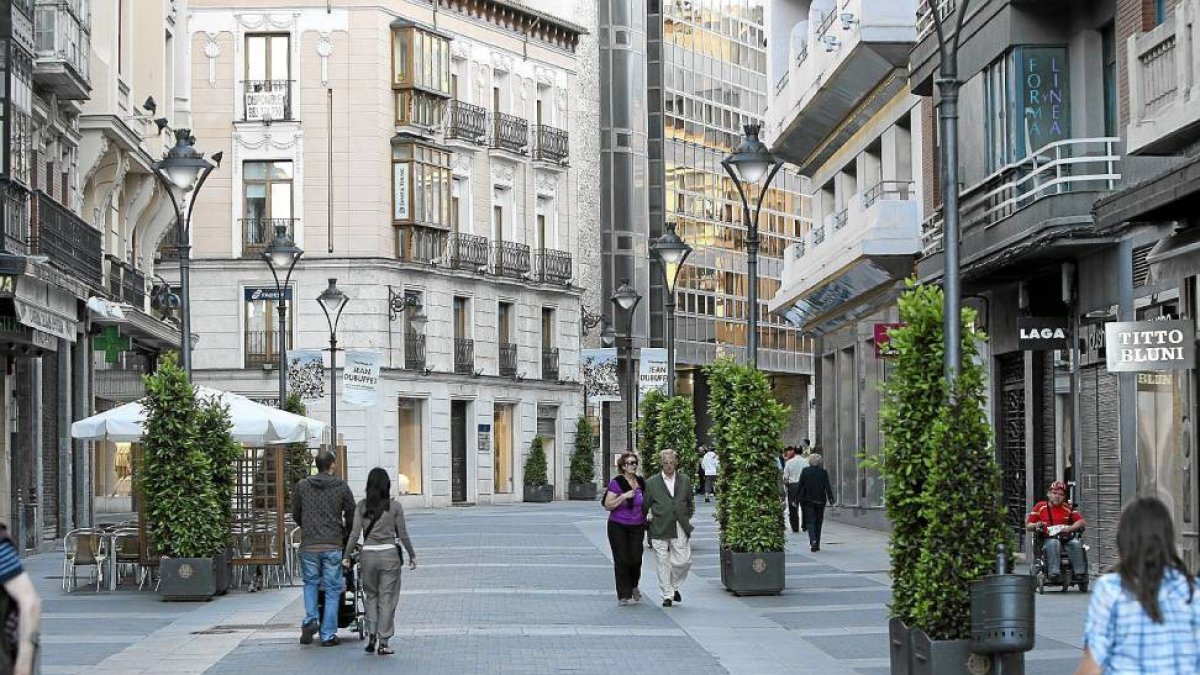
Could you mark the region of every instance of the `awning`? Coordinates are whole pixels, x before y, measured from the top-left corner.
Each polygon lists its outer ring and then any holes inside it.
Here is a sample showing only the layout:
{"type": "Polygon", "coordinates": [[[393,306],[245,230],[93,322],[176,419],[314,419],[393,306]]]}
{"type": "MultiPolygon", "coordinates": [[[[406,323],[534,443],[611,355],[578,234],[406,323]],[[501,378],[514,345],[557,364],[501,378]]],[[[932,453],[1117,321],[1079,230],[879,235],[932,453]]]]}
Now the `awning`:
{"type": "Polygon", "coordinates": [[[885,292],[911,272],[913,256],[867,256],[859,259],[807,290],[799,293],[787,287],[782,288],[776,298],[789,298],[779,303],[772,302],[772,313],[781,316],[794,325],[802,328],[806,333],[823,334],[856,319],[856,314],[869,313],[870,305],[875,296],[885,292]]]}
{"type": "Polygon", "coordinates": [[[76,298],[44,281],[27,276],[17,277],[13,300],[14,308],[19,321],[26,326],[71,342],[76,342],[79,325],[75,313],[76,298]]]}
{"type": "Polygon", "coordinates": [[[1097,201],[1093,208],[1093,212],[1097,230],[1101,232],[1133,222],[1171,221],[1195,216],[1195,210],[1183,202],[1200,197],[1200,156],[1196,156],[1155,176],[1097,201]]]}

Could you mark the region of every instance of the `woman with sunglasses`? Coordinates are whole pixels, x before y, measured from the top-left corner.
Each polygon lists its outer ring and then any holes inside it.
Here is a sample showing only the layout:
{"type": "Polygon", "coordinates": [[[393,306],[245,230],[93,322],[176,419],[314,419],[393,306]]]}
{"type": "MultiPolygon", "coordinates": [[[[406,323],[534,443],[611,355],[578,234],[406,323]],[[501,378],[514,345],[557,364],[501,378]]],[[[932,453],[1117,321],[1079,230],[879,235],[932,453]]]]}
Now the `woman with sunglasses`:
{"type": "Polygon", "coordinates": [[[609,512],[607,531],[613,557],[616,588],[619,606],[625,606],[640,601],[642,596],[638,586],[641,574],[643,546],[642,541],[645,535],[646,520],[643,509],[645,481],[638,473],[638,458],[633,452],[623,453],[618,462],[620,472],[608,485],[603,504],[609,512]]]}

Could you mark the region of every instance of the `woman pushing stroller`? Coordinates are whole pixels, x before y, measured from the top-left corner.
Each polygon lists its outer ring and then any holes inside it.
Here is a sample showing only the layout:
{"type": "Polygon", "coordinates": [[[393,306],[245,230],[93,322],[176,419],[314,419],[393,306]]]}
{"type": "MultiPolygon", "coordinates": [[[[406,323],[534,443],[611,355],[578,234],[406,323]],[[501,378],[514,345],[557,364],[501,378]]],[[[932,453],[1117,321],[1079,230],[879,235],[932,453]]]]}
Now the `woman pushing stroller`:
{"type": "Polygon", "coordinates": [[[409,555],[409,569],[416,569],[417,562],[412,543],[407,532],[403,508],[399,502],[390,498],[391,481],[386,469],[375,467],[368,475],[365,499],[359,501],[354,511],[353,528],[344,553],[343,565],[349,566],[354,549],[362,538],[360,570],[365,597],[365,617],[368,640],[366,651],[386,655],[395,653],[388,643],[394,632],[394,621],[400,587],[403,558],[400,544],[409,555]]]}

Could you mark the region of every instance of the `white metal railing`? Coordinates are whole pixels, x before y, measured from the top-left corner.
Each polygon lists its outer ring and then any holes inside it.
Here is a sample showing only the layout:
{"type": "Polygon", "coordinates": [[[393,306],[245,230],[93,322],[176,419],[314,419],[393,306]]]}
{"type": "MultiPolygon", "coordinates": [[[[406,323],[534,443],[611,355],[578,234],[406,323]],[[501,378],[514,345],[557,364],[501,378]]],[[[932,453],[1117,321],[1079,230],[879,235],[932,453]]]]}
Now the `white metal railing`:
{"type": "Polygon", "coordinates": [[[774,85],[774,94],[779,95],[782,90],[787,87],[790,77],[790,70],[786,70],[774,85]]]}
{"type": "Polygon", "coordinates": [[[921,230],[922,246],[923,256],[929,256],[943,251],[943,212],[940,206],[936,211],[922,223],[921,230]]]}
{"type": "Polygon", "coordinates": [[[1141,71],[1143,112],[1143,117],[1150,117],[1161,108],[1174,100],[1178,91],[1177,64],[1175,55],[1176,39],[1175,34],[1170,34],[1166,38],[1138,57],[1141,71]]]}
{"type": "MultiPolygon", "coordinates": [[[[961,232],[976,227],[991,226],[1046,197],[1076,192],[1113,190],[1121,177],[1117,167],[1120,159],[1116,146],[1121,139],[1113,137],[1068,139],[1048,144],[1025,158],[1004,167],[960,193],[961,232]]],[[[923,224],[922,231],[923,246],[926,256],[942,248],[942,224],[938,213],[923,224]]]]}
{"type": "Polygon", "coordinates": [[[937,17],[944,21],[954,10],[956,5],[955,0],[922,0],[918,6],[916,17],[917,41],[919,42],[935,31],[934,7],[936,7],[937,17]]]}

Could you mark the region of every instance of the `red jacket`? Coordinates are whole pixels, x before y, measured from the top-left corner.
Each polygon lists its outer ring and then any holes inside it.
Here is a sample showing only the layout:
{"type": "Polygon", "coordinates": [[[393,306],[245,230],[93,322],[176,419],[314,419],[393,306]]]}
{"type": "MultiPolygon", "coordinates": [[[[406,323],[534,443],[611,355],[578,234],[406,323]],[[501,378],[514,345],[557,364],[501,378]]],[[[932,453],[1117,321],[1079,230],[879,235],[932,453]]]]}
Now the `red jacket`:
{"type": "Polygon", "coordinates": [[[1075,510],[1066,503],[1053,507],[1044,499],[1037,503],[1029,514],[1027,520],[1027,524],[1042,522],[1048,526],[1057,525],[1070,525],[1084,521],[1082,514],[1075,510]]]}

